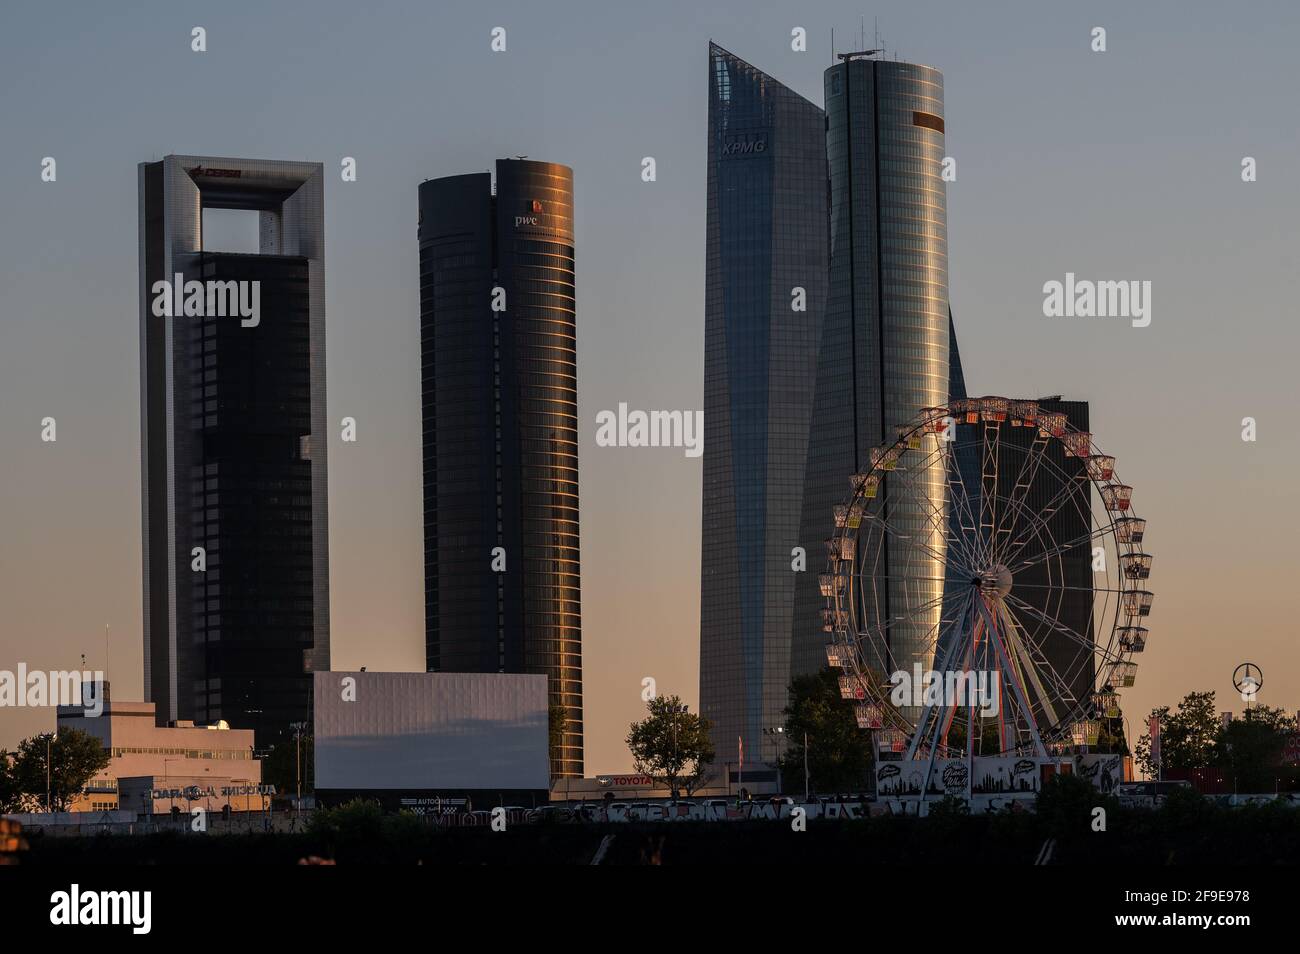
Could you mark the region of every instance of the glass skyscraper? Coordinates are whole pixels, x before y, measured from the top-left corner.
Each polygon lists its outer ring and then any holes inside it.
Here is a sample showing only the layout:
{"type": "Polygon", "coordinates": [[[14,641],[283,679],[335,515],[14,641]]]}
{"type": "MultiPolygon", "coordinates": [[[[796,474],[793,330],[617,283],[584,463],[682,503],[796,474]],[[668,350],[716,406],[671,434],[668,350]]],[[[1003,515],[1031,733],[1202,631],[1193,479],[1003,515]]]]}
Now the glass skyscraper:
{"type": "MultiPolygon", "coordinates": [[[[1034,610],[1017,611],[1021,625],[1031,634],[1032,643],[1040,648],[1048,667],[1062,679],[1052,690],[1080,705],[1088,703],[1095,685],[1093,544],[1100,542],[1094,531],[1092,489],[1085,458],[1067,455],[1060,440],[1035,441],[1039,434],[1034,427],[1010,428],[1002,440],[997,492],[1002,500],[1020,499],[1024,509],[1008,519],[1008,540],[1034,540],[1021,555],[1029,565],[1015,566],[1015,597],[1034,610]],[[1042,465],[1035,469],[1027,487],[1015,489],[1026,461],[1041,455],[1042,465]],[[1060,548],[1054,559],[1041,559],[1036,552],[1060,548]],[[1060,630],[1055,624],[1068,628],[1070,635],[1060,630]]],[[[1090,412],[1087,401],[1066,401],[1058,395],[1037,399],[1039,411],[1065,413],[1071,426],[1088,433],[1090,412]]]]}
{"type": "Polygon", "coordinates": [[[583,742],[576,368],[575,257],[572,172],[566,165],[503,159],[496,164],[496,183],[489,172],[428,180],[419,186],[419,215],[426,630],[427,670],[442,672],[509,672],[546,674],[551,707],[563,707],[567,723],[562,742],[552,759],[553,777],[583,777],[583,742]]]}
{"type": "Polygon", "coordinates": [[[329,668],[329,644],[323,215],[323,171],[320,164],[170,155],[139,166],[145,691],[161,722],[180,719],[254,729],[260,749],[288,736],[292,722],[311,720],[311,673],[329,668]],[[254,210],[258,217],[260,254],[234,254],[204,248],[203,210],[210,208],[254,210]],[[159,315],[159,281],[184,290],[186,306],[159,315]],[[254,319],[230,313],[231,293],[241,289],[259,308],[254,319]]]}
{"type": "MultiPolygon", "coordinates": [[[[792,571],[793,548],[797,546],[819,335],[827,287],[827,183],[823,110],[717,44],[710,44],[707,188],[707,246],[701,604],[700,707],[711,723],[718,763],[736,772],[738,740],[743,739],[745,765],[772,762],[780,753],[768,729],[782,725],[790,672],[790,647],[796,576],[815,576],[824,552],[820,536],[807,553],[807,573],[792,571]]],[[[836,482],[847,489],[848,470],[836,482]]]]}
{"type": "MultiPolygon", "coordinates": [[[[870,448],[897,439],[897,429],[924,408],[945,404],[950,388],[949,351],[952,332],[948,302],[945,186],[941,175],[944,154],[943,79],[938,69],[848,53],[825,72],[826,148],[830,190],[829,289],[819,348],[800,540],[809,553],[819,552],[833,528],[833,508],[848,498],[851,475],[870,469],[870,448]]],[[[906,500],[894,499],[894,514],[935,553],[927,592],[909,592],[909,604],[932,603],[932,617],[890,628],[891,648],[896,659],[913,659],[928,669],[942,607],[944,528],[929,523],[920,507],[910,519],[906,500]]],[[[818,614],[823,604],[815,572],[797,575],[792,669],[799,674],[825,666],[825,641],[818,614]]],[[[878,589],[886,605],[865,608],[870,617],[889,618],[889,601],[904,602],[891,583],[878,589]]],[[[925,477],[924,492],[933,500],[944,500],[944,474],[937,468],[925,477]]],[[[883,494],[902,492],[885,479],[883,494]]],[[[889,552],[877,562],[888,576],[889,552]]]]}

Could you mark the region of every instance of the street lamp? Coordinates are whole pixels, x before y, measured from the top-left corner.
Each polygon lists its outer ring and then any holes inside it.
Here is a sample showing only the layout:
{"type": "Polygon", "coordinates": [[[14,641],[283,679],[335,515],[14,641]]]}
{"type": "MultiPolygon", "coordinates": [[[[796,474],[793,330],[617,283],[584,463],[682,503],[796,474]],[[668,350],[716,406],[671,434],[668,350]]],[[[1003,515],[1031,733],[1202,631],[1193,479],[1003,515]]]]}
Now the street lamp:
{"type": "Polygon", "coordinates": [[[47,787],[46,810],[47,814],[51,812],[52,767],[52,742],[57,740],[57,728],[54,732],[47,734],[46,738],[47,744],[47,757],[46,761],[47,773],[47,787]]]}
{"type": "MultiPolygon", "coordinates": [[[[672,763],[675,773],[680,771],[678,737],[678,716],[686,710],[685,704],[680,703],[671,707],[673,746],[673,758],[672,763]]],[[[674,773],[670,796],[672,803],[676,806],[679,796],[679,790],[677,784],[677,777],[674,773]]]]}
{"type": "Polygon", "coordinates": [[[170,808],[175,809],[175,796],[170,793],[174,791],[169,782],[169,769],[168,767],[171,762],[185,762],[186,758],[173,758],[171,759],[164,759],[164,780],[169,794],[170,808]]]}
{"type": "Polygon", "coordinates": [[[300,819],[301,815],[302,793],[302,760],[301,749],[302,731],[307,726],[306,722],[295,722],[290,724],[295,732],[297,755],[297,789],[296,816],[300,819]]]}
{"type": "Polygon", "coordinates": [[[784,738],[784,727],[782,726],[763,728],[763,735],[773,737],[773,743],[775,756],[774,763],[776,770],[776,775],[778,794],[783,794],[783,786],[781,776],[781,771],[779,759],[781,742],[784,738]]]}

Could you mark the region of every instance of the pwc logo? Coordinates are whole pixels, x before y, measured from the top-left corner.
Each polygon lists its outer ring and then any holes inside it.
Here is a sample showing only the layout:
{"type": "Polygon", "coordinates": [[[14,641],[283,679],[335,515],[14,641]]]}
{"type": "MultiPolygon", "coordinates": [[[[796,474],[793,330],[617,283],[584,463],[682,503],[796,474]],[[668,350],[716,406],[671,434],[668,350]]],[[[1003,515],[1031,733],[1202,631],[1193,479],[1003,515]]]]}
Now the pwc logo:
{"type": "Polygon", "coordinates": [[[536,227],[540,225],[539,214],[544,211],[542,202],[533,199],[530,204],[530,211],[535,214],[529,215],[515,215],[514,224],[516,228],[523,226],[531,226],[536,227]]]}

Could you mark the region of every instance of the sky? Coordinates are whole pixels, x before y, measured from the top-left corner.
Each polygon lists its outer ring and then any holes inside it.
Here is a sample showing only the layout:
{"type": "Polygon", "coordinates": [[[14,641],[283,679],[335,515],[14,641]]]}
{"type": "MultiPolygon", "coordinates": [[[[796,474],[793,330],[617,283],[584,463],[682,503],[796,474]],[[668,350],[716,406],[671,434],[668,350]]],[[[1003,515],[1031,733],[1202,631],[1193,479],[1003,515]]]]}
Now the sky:
{"type": "MultiPolygon", "coordinates": [[[[695,410],[702,406],[708,40],[713,39],[819,104],[833,28],[839,52],[879,35],[892,54],[945,72],[947,149],[958,170],[948,189],[950,293],[970,393],[1090,400],[1094,435],[1134,494],[1154,558],[1151,639],[1123,708],[1132,722],[1192,690],[1216,690],[1222,708],[1241,709],[1230,676],[1246,660],[1263,669],[1262,703],[1300,707],[1300,651],[1290,627],[1297,514],[1297,273],[1300,8],[1292,3],[882,3],[659,0],[649,3],[227,2],[10,4],[0,12],[0,641],[0,668],[104,668],[119,699],[142,697],[137,224],[136,165],[171,153],[320,161],[325,164],[328,419],[356,418],[358,441],[344,444],[333,428],[329,461],[332,658],[334,669],[423,669],[417,186],[425,178],[488,170],[496,158],[519,155],[571,165],[575,172],[586,774],[630,769],[623,738],[642,710],[642,678],[697,705],[701,462],[678,449],[597,447],[596,413],[618,407],[695,410]],[[1043,317],[1043,283],[1079,278],[1151,281],[1152,323],[1043,317]],[[357,182],[338,176],[342,157],[357,159],[357,182]],[[41,441],[42,418],[57,419],[57,442],[41,441]],[[207,52],[190,50],[193,27],[206,28],[207,52]],[[1257,182],[1242,182],[1242,157],[1256,159],[1257,182]],[[506,52],[490,50],[492,28],[506,28],[506,52]],[[56,158],[57,181],[41,181],[42,158],[56,158]],[[807,29],[808,51],[791,50],[793,28],[807,29]],[[656,158],[657,181],[641,181],[644,156],[656,158]],[[1106,29],[1106,52],[1092,51],[1092,28],[1106,29]],[[1257,421],[1257,441],[1242,441],[1244,417],[1257,421]]],[[[54,724],[51,710],[0,709],[0,747],[54,724]]]]}

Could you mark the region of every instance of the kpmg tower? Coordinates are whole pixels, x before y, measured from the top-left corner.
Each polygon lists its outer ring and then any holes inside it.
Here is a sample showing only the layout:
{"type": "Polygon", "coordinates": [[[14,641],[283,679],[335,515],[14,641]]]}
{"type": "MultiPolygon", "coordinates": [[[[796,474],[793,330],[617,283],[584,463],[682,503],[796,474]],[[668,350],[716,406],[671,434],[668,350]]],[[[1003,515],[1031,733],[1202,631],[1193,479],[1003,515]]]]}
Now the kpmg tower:
{"type": "Polygon", "coordinates": [[[322,165],[315,163],[181,156],[139,165],[139,253],[140,257],[145,691],[162,721],[181,719],[255,729],[259,748],[285,736],[293,722],[311,720],[311,672],[329,669],[329,638],[322,165]],[[205,248],[204,211],[210,209],[245,209],[257,217],[259,254],[226,253],[205,248]]]}
{"type": "Polygon", "coordinates": [[[502,160],[496,163],[496,182],[488,172],[428,180],[419,186],[419,203],[426,632],[426,661],[428,671],[541,673],[547,675],[551,705],[564,707],[566,726],[561,744],[552,753],[553,776],[583,777],[583,751],[573,183],[569,167],[536,161],[502,160]]]}
{"type": "MultiPolygon", "coordinates": [[[[938,70],[913,64],[873,59],[867,54],[846,54],[825,73],[826,145],[830,193],[830,262],[828,297],[819,348],[800,540],[809,554],[820,553],[833,527],[833,508],[848,498],[850,476],[870,469],[869,449],[897,437],[896,429],[924,408],[943,405],[949,396],[950,378],[945,185],[941,176],[944,153],[943,77],[938,70]]],[[[929,524],[920,506],[909,518],[907,501],[897,497],[891,505],[900,525],[925,538],[932,554],[929,591],[908,593],[909,605],[933,604],[933,618],[890,629],[890,647],[896,660],[912,659],[928,667],[942,603],[944,529],[929,524]]],[[[825,641],[817,615],[823,604],[815,571],[798,575],[792,669],[799,674],[825,666],[825,641]]],[[[878,589],[882,605],[865,608],[869,617],[889,619],[891,600],[903,605],[903,595],[888,581],[889,552],[871,564],[883,567],[886,584],[878,589]]],[[[925,489],[931,500],[944,500],[943,472],[935,468],[925,489]]],[[[883,494],[902,492],[886,478],[883,494]]]]}
{"type": "MultiPolygon", "coordinates": [[[[792,551],[798,540],[818,341],[827,285],[827,184],[823,110],[716,44],[710,44],[708,133],[703,496],[701,575],[701,713],[710,720],[719,763],[736,762],[738,739],[743,739],[745,765],[770,764],[780,753],[769,730],[782,724],[790,672],[790,645],[796,576],[816,575],[824,549],[808,550],[808,573],[792,572],[792,551]]],[[[837,486],[848,487],[848,471],[838,475],[837,486]]]]}

